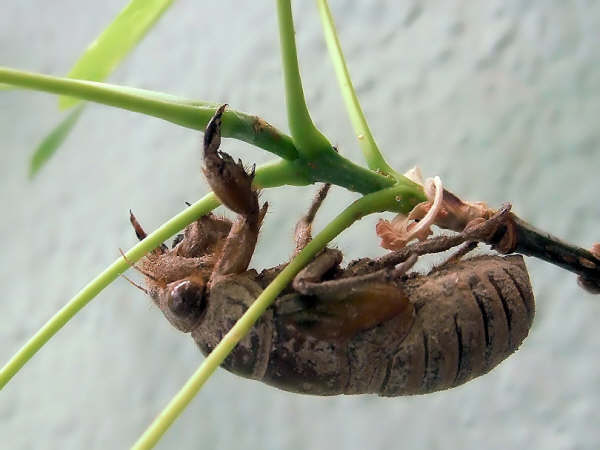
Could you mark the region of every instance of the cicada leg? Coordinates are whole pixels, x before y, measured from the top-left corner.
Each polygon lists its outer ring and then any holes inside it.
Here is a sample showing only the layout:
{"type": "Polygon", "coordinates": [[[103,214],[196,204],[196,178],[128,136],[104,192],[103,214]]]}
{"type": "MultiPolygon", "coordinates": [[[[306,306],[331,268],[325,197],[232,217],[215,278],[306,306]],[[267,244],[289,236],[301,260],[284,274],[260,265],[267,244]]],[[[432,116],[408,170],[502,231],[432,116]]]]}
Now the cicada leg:
{"type": "MultiPolygon", "coordinates": [[[[130,222],[135,232],[137,238],[141,241],[147,237],[147,234],[130,208],[130,222]]],[[[153,250],[154,253],[158,253],[160,254],[165,253],[168,249],[166,245],[163,242],[157,249],[153,250]]]]}
{"type": "MultiPolygon", "coordinates": [[[[295,257],[312,239],[312,224],[316,214],[327,194],[331,185],[329,184],[324,184],[318,191],[313,200],[306,214],[300,218],[296,224],[294,236],[295,245],[295,249],[292,257],[295,257]]],[[[264,269],[260,275],[261,282],[266,286],[287,266],[286,262],[275,267],[264,269]]]]}
{"type": "Polygon", "coordinates": [[[341,251],[327,249],[295,277],[293,285],[296,290],[305,295],[313,296],[315,301],[310,307],[292,314],[286,319],[305,332],[323,340],[349,340],[358,333],[376,326],[394,317],[400,318],[401,329],[408,331],[414,320],[414,309],[408,297],[396,281],[417,261],[417,255],[411,255],[406,261],[394,268],[382,270],[364,275],[323,281],[318,281],[321,277],[338,265],[341,260],[341,251]]]}
{"type": "Polygon", "coordinates": [[[458,249],[442,262],[435,267],[435,271],[449,266],[460,261],[465,256],[472,251],[478,246],[478,241],[467,241],[461,245],[458,249]]]}
{"type": "Polygon", "coordinates": [[[312,239],[312,224],[319,208],[326,197],[331,185],[328,182],[321,187],[315,196],[307,213],[297,222],[295,229],[295,250],[294,255],[300,252],[312,239]]]}
{"type": "Polygon", "coordinates": [[[226,104],[219,108],[206,127],[204,139],[204,174],[213,191],[225,206],[238,214],[238,218],[232,225],[216,263],[211,276],[210,283],[214,284],[217,280],[226,276],[244,272],[247,268],[255,248],[260,227],[268,207],[267,202],[259,209],[257,192],[252,186],[254,175],[254,166],[249,172],[245,169],[241,161],[235,162],[231,156],[219,150],[221,134],[222,117],[226,104]]]}
{"type": "MultiPolygon", "coordinates": [[[[491,245],[499,251],[504,253],[506,242],[505,236],[509,235],[512,236],[512,233],[506,230],[510,230],[510,204],[505,204],[490,218],[486,220],[477,220],[467,224],[464,231],[455,235],[435,237],[411,244],[400,250],[392,252],[377,259],[373,264],[373,268],[381,269],[405,260],[412,254],[423,255],[442,252],[471,241],[480,242],[484,242],[491,245]]],[[[461,252],[465,253],[471,250],[469,243],[462,250],[458,250],[458,258],[462,257],[461,252]]]]}
{"type": "Polygon", "coordinates": [[[227,219],[218,217],[210,213],[201,217],[196,221],[186,227],[183,234],[173,243],[173,247],[178,256],[187,257],[199,257],[207,255],[213,255],[218,252],[230,231],[232,227],[232,223],[227,219]]]}

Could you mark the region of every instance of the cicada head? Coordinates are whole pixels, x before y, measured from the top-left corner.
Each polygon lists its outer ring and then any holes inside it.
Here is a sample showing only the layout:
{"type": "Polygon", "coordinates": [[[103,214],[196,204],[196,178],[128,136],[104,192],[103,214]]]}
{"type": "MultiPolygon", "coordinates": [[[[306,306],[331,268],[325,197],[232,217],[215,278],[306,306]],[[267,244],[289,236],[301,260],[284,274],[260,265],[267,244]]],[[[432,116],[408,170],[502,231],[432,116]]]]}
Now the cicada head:
{"type": "Polygon", "coordinates": [[[205,311],[207,302],[206,284],[202,278],[196,276],[178,280],[168,284],[163,288],[157,288],[150,293],[162,312],[172,325],[181,331],[186,333],[191,331],[201,320],[205,311]]]}

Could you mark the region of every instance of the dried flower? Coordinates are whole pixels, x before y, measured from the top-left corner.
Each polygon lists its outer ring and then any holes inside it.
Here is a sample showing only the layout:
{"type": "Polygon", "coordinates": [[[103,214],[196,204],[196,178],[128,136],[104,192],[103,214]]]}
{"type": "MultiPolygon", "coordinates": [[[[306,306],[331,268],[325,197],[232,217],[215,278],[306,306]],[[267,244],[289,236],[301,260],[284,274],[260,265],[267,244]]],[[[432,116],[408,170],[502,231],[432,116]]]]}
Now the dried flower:
{"type": "Polygon", "coordinates": [[[425,240],[432,232],[430,227],[434,224],[442,228],[461,232],[473,221],[488,220],[494,213],[484,202],[465,202],[452,193],[444,189],[440,177],[429,178],[423,183],[419,168],[415,167],[405,174],[411,180],[424,186],[424,191],[428,201],[417,204],[408,215],[399,214],[391,221],[381,219],[376,226],[376,233],[381,239],[381,247],[391,250],[399,250],[413,239],[425,240]]]}

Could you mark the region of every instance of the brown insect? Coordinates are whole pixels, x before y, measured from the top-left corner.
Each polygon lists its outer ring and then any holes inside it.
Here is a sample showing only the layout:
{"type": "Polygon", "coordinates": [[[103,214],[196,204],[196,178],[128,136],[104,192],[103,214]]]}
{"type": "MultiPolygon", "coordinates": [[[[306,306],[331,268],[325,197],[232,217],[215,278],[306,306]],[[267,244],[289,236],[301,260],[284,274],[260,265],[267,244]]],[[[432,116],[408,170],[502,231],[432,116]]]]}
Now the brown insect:
{"type": "MultiPolygon", "coordinates": [[[[360,259],[341,269],[342,254],[339,250],[325,249],[302,271],[259,320],[223,364],[227,370],[289,391],[318,395],[377,393],[384,396],[419,394],[450,388],[488,372],[517,349],[527,335],[533,319],[535,306],[527,271],[521,256],[483,256],[462,260],[462,256],[474,247],[477,237],[498,228],[510,208],[504,208],[489,220],[457,235],[429,239],[378,259],[360,259]],[[455,255],[426,275],[406,274],[420,255],[447,250],[464,244],[455,255]]],[[[257,194],[251,187],[253,171],[249,174],[227,154],[219,152],[222,106],[208,125],[205,136],[205,175],[214,191],[223,203],[239,215],[234,223],[210,214],[189,225],[170,249],[163,245],[141,260],[138,269],[146,276],[147,292],[169,321],[182,332],[190,333],[204,354],[208,354],[285,265],[258,272],[247,269],[267,206],[259,207],[257,194]]],[[[296,251],[300,251],[311,239],[311,223],[327,192],[325,185],[296,227],[296,251]]],[[[145,232],[132,214],[131,221],[139,238],[145,238],[145,232]]]]}

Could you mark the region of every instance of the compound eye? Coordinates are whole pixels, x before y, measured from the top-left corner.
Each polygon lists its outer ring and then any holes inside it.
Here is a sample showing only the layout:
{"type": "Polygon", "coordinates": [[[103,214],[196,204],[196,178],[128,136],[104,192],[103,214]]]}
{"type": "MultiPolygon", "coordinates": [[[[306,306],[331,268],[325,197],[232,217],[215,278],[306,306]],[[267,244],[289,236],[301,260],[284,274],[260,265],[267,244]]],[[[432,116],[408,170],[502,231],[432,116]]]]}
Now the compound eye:
{"type": "Polygon", "coordinates": [[[172,289],[168,301],[168,309],[176,316],[182,318],[188,317],[199,314],[202,310],[204,306],[204,286],[198,284],[188,280],[180,282],[174,287],[172,289]]]}

